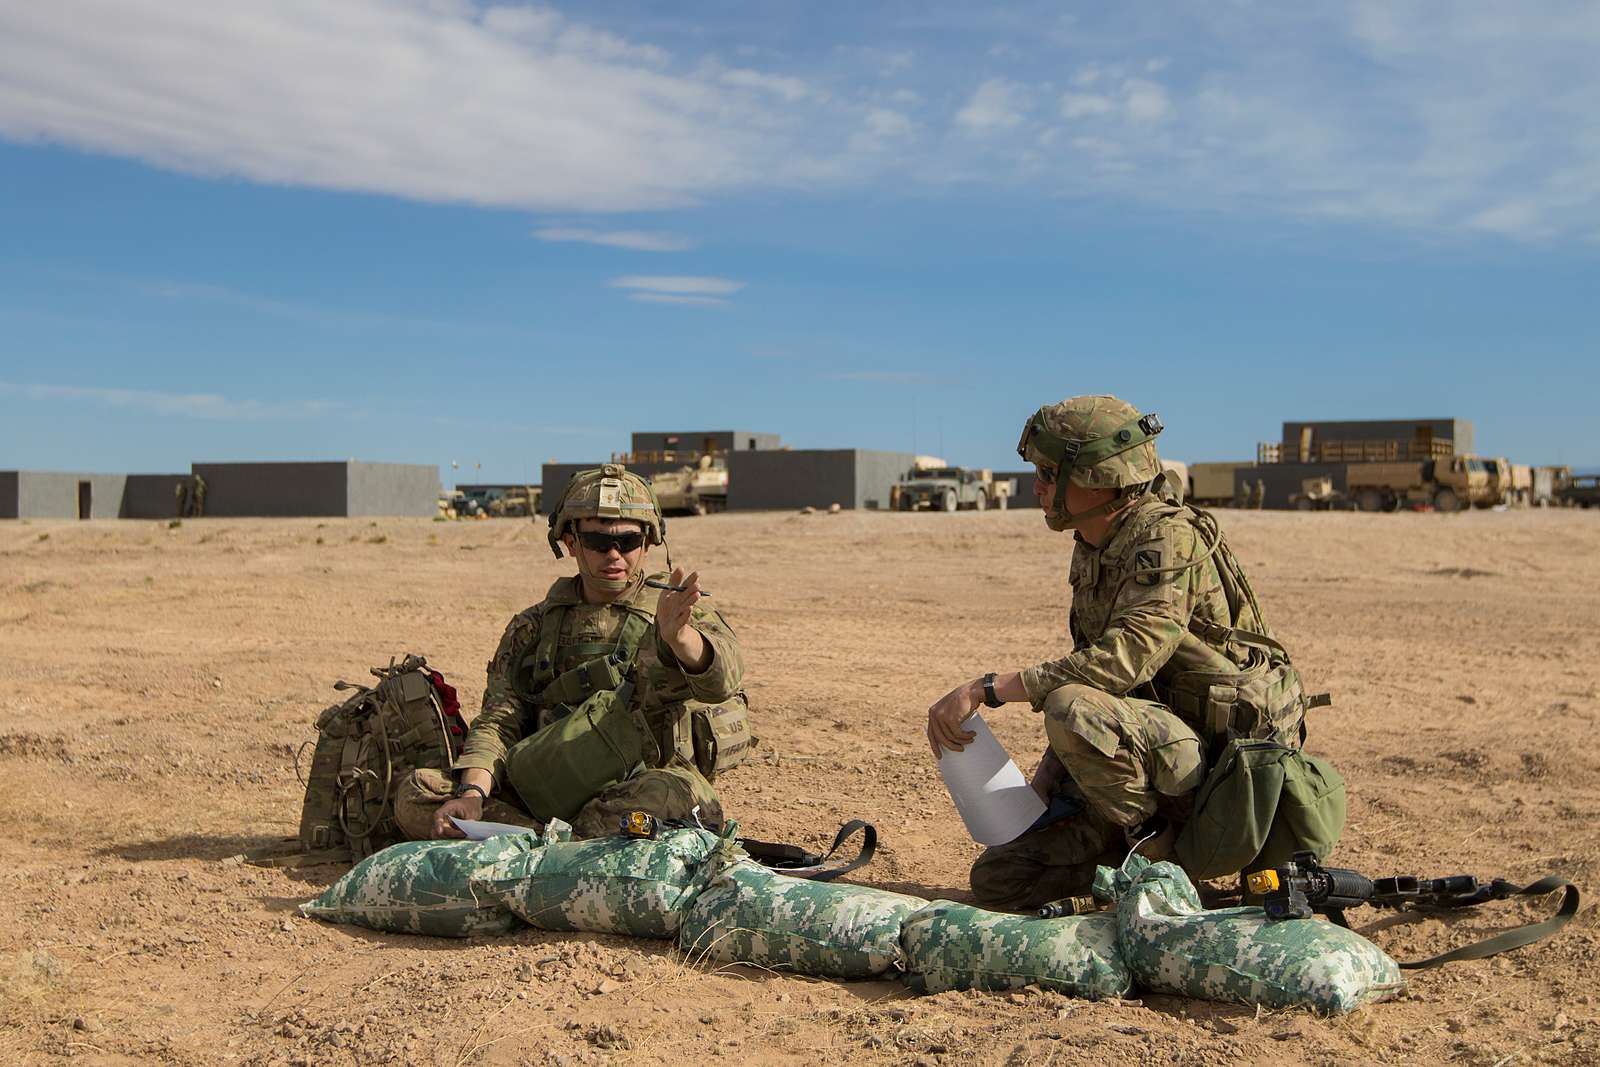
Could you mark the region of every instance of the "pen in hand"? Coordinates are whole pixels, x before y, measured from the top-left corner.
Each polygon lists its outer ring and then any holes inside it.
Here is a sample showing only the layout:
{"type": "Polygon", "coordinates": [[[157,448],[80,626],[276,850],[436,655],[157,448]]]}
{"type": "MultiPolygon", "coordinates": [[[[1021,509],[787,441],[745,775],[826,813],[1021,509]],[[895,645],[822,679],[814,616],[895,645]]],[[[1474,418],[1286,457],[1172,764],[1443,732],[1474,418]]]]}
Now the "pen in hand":
{"type": "MultiPolygon", "coordinates": [[[[667,582],[654,579],[646,578],[643,584],[649,587],[676,592],[681,592],[686,591],[687,587],[674,585],[667,582]]],[[[702,589],[698,591],[702,597],[708,597],[712,594],[706,590],[702,589]]]]}

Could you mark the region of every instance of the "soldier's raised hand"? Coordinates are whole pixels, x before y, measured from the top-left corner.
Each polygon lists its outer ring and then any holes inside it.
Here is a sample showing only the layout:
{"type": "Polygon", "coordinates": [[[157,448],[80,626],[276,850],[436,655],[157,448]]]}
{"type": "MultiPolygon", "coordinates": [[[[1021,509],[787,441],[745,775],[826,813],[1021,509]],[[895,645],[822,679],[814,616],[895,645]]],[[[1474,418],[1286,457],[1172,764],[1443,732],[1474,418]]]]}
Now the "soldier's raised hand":
{"type": "Polygon", "coordinates": [[[677,567],[671,573],[670,584],[682,590],[665,590],[658,601],[656,619],[658,632],[684,668],[691,673],[701,673],[710,665],[711,648],[704,638],[692,625],[693,609],[702,596],[699,586],[699,575],[697,571],[685,574],[683,568],[677,567]]]}

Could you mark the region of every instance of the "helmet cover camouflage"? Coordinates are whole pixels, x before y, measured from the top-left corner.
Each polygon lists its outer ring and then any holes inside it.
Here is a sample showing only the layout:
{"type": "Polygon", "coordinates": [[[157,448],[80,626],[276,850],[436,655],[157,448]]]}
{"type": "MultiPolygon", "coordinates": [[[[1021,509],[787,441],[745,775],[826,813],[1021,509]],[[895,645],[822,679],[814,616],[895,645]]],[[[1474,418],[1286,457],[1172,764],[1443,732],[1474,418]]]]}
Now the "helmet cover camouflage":
{"type": "Polygon", "coordinates": [[[548,541],[557,559],[562,557],[561,536],[579,520],[585,518],[636,520],[645,526],[646,544],[664,544],[665,523],[655,494],[647,481],[618,464],[607,464],[598,468],[581,471],[574,474],[550,513],[548,541]]]}
{"type": "Polygon", "coordinates": [[[1068,482],[1084,488],[1127,490],[1150,483],[1162,474],[1154,440],[1163,428],[1158,415],[1142,415],[1137,409],[1114,396],[1078,396],[1040,408],[1026,423],[1017,452],[1026,461],[1054,474],[1057,489],[1053,506],[1047,508],[1047,520],[1053,529],[1070,529],[1091,512],[1068,514],[1065,505],[1065,488],[1068,482]]]}
{"type": "Polygon", "coordinates": [[[1025,461],[1059,472],[1064,465],[1071,483],[1087,488],[1124,488],[1151,482],[1162,473],[1154,439],[1162,426],[1157,416],[1144,416],[1131,405],[1113,396],[1079,396],[1040,408],[1028,421],[1017,451],[1025,461]],[[1068,443],[1071,463],[1062,463],[1067,457],[1057,443],[1068,443]]]}

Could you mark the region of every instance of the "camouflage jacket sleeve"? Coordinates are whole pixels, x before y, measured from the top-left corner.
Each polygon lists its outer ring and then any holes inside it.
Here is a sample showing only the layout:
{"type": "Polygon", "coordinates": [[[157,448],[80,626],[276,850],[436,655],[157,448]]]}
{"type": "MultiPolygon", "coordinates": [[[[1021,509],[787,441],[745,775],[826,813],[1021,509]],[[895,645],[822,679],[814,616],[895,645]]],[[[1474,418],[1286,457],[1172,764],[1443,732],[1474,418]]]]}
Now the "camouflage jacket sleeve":
{"type": "Polygon", "coordinates": [[[656,651],[663,666],[683,679],[692,699],[709,704],[720,704],[732,698],[739,690],[742,679],[743,664],[736,636],[719,613],[696,605],[692,611],[691,624],[706,640],[712,651],[712,660],[705,670],[698,674],[690,673],[679,662],[664,639],[656,634],[656,651]]]}
{"type": "Polygon", "coordinates": [[[1141,574],[1143,570],[1173,566],[1196,558],[1199,539],[1187,521],[1179,520],[1159,523],[1134,539],[1118,557],[1101,560],[1091,581],[1074,562],[1073,627],[1077,647],[1067,656],[1026,669],[1021,675],[1032,706],[1038,710],[1051,691],[1069,684],[1084,684],[1119,696],[1152,679],[1184,640],[1204,564],[1171,573],[1141,574]]]}
{"type": "Polygon", "coordinates": [[[505,782],[505,758],[511,747],[523,738],[528,719],[526,706],[513,690],[512,679],[514,667],[538,640],[542,611],[536,606],[518,614],[509,623],[487,668],[487,678],[480,712],[470,727],[454,769],[481,768],[492,772],[497,788],[505,782]]]}

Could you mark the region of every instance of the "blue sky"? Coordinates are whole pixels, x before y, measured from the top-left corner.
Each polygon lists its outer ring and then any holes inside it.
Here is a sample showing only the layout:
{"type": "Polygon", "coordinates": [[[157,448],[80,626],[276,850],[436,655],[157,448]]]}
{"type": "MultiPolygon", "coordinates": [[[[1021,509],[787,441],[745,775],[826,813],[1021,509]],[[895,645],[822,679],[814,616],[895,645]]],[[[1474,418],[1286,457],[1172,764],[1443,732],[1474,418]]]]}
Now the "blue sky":
{"type": "Polygon", "coordinates": [[[541,461],[603,459],[637,429],[776,431],[792,446],[915,449],[973,465],[1012,467],[1019,425],[1037,405],[1077,393],[1111,391],[1165,417],[1164,454],[1189,461],[1246,457],[1286,419],[1454,416],[1474,421],[1480,450],[1526,462],[1600,466],[1592,404],[1600,227],[1600,7],[1564,2],[1159,3],[527,5],[441,0],[192,0],[0,0],[0,469],[184,470],[191,461],[350,457],[462,466],[461,480],[535,478],[541,461]]]}

